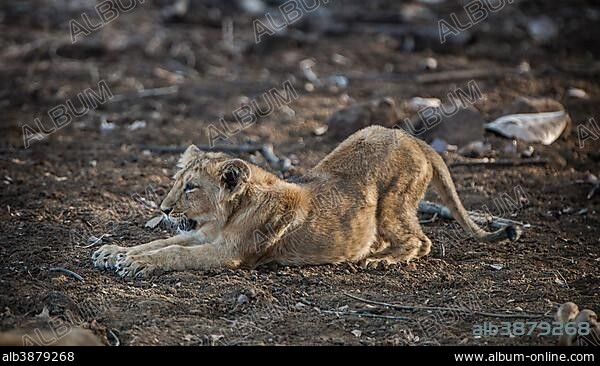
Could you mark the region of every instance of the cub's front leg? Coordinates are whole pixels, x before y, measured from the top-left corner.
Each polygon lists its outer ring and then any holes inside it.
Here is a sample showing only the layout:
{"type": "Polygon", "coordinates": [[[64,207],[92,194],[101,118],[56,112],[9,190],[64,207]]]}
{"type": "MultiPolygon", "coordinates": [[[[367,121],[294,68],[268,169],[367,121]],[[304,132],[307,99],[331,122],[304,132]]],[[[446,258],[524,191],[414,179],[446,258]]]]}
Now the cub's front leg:
{"type": "Polygon", "coordinates": [[[179,245],[168,246],[168,247],[147,252],[135,254],[125,254],[117,263],[117,274],[125,278],[145,278],[165,272],[172,271],[195,270],[206,270],[218,268],[237,268],[241,262],[231,247],[221,244],[212,243],[191,247],[186,247],[179,245]]]}
{"type": "Polygon", "coordinates": [[[170,238],[157,240],[144,244],[131,247],[125,247],[114,245],[104,245],[94,252],[92,256],[93,263],[96,268],[105,269],[115,269],[117,261],[126,254],[138,254],[174,245],[178,245],[185,246],[202,244],[204,241],[202,237],[198,235],[181,234],[170,238]]]}

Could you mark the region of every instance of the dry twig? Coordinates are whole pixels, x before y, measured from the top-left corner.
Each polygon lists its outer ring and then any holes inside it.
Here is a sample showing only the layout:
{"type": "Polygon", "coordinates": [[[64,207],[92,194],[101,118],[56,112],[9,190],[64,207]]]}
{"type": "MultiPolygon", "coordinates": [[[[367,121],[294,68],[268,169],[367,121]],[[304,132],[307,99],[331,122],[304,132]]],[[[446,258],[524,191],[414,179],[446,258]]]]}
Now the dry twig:
{"type": "Polygon", "coordinates": [[[362,312],[350,310],[345,311],[325,310],[320,310],[321,313],[332,314],[339,316],[356,316],[360,317],[379,318],[391,320],[412,320],[412,318],[400,316],[382,315],[362,312]]]}
{"type": "Polygon", "coordinates": [[[465,308],[457,307],[420,306],[411,306],[398,304],[394,304],[364,299],[348,293],[343,294],[358,301],[370,304],[383,306],[399,310],[418,310],[441,311],[449,311],[467,313],[500,318],[540,318],[549,317],[545,314],[518,313],[500,313],[488,312],[465,308]]]}
{"type": "Polygon", "coordinates": [[[110,329],[108,331],[108,334],[112,336],[115,341],[115,344],[111,346],[113,346],[117,347],[120,346],[120,341],[116,334],[110,329]]]}
{"type": "Polygon", "coordinates": [[[546,159],[521,159],[517,160],[505,159],[482,158],[480,159],[473,159],[450,162],[449,167],[462,166],[506,166],[510,167],[514,166],[537,165],[547,165],[550,161],[546,159]]]}
{"type": "Polygon", "coordinates": [[[52,267],[54,268],[50,268],[49,271],[54,272],[61,272],[71,277],[83,282],[84,281],[83,277],[76,273],[70,270],[60,267],[52,267]]]}

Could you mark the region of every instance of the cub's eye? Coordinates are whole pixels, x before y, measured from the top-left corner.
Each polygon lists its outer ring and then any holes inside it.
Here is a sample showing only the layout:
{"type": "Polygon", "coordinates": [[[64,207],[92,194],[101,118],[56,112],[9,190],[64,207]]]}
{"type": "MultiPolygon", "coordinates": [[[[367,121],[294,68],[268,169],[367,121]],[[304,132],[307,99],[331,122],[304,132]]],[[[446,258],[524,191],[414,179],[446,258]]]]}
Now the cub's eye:
{"type": "Polygon", "coordinates": [[[184,188],[184,192],[188,193],[193,191],[199,187],[193,184],[188,182],[185,186],[184,188]]]}

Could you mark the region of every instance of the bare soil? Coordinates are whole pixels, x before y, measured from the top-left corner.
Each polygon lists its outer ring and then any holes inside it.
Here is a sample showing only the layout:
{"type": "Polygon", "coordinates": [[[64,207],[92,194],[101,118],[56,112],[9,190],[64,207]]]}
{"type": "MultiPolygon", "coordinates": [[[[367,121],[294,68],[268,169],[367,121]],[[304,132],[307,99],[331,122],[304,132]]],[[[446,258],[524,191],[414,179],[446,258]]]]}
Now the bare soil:
{"type": "MultiPolygon", "coordinates": [[[[139,345],[260,344],[311,345],[556,344],[554,336],[474,337],[473,325],[508,320],[469,312],[395,310],[358,301],[345,295],[412,306],[463,306],[490,312],[521,311],[544,314],[550,322],[558,304],[569,301],[600,312],[600,195],[587,199],[591,185],[584,182],[588,173],[599,174],[600,140],[578,141],[577,126],[600,117],[600,69],[596,29],[600,8],[595,1],[544,2],[518,1],[471,28],[472,40],[459,46],[414,36],[415,48],[403,50],[407,36],[361,31],[357,23],[380,24],[367,18],[379,14],[398,15],[402,5],[389,1],[343,1],[341,7],[331,6],[333,18],[351,25],[346,31],[317,33],[315,25],[295,28],[306,37],[269,37],[253,47],[252,15],[212,1],[194,2],[196,11],[181,18],[163,18],[168,1],[149,1],[71,45],[68,22],[94,10],[80,1],[82,8],[49,1],[8,1],[0,5],[0,176],[2,183],[0,214],[0,330],[40,325],[44,308],[55,318],[78,314],[77,323],[96,332],[108,344],[139,345]],[[503,114],[518,96],[545,97],[560,101],[573,119],[570,130],[550,146],[534,145],[534,157],[550,159],[546,166],[483,167],[451,167],[461,197],[469,210],[489,207],[491,211],[531,225],[517,243],[483,244],[467,237],[454,238],[452,221],[438,220],[423,226],[434,243],[431,255],[412,264],[385,269],[362,269],[348,264],[301,268],[270,267],[253,270],[171,273],[150,280],[126,281],[92,267],[91,254],[100,244],[85,248],[90,236],[103,237],[102,243],[131,246],[169,235],[165,230],[144,228],[170,184],[178,155],[147,152],[139,145],[182,146],[208,142],[206,127],[233,112],[245,100],[260,99],[262,94],[290,79],[299,96],[288,105],[296,114],[281,108],[231,137],[228,143],[272,143],[277,154],[291,158],[296,167],[285,176],[298,176],[333,149],[338,141],[313,133],[333,112],[351,103],[389,96],[396,101],[402,117],[412,116],[401,103],[415,96],[444,98],[458,87],[465,88],[468,80],[428,83],[415,82],[414,75],[451,70],[516,68],[522,61],[529,64],[532,72],[475,79],[486,97],[475,105],[486,122],[503,114]],[[24,149],[22,127],[38,118],[49,128],[48,110],[75,98],[85,88],[95,89],[104,79],[116,98],[24,149]],[[348,89],[308,91],[299,61],[312,57],[318,76],[347,75],[348,89]],[[525,29],[529,18],[546,15],[559,25],[559,35],[547,45],[534,42],[525,29]],[[515,195],[515,186],[527,195],[517,209],[507,212],[493,205],[494,199],[515,195]],[[223,43],[223,22],[232,18],[237,52],[223,43]],[[177,85],[178,90],[165,95],[140,97],[137,90],[177,85]],[[589,99],[568,98],[565,91],[574,86],[587,91],[589,99]],[[427,72],[419,66],[426,57],[435,57],[439,69],[427,72]],[[50,268],[63,267],[83,276],[83,282],[50,268]],[[133,121],[146,121],[146,127],[130,131],[133,121]],[[102,121],[114,123],[114,130],[101,130],[102,121]]],[[[459,0],[428,6],[436,19],[449,19],[450,12],[466,17],[459,0]]],[[[511,140],[485,134],[501,156],[511,140]]],[[[241,156],[266,167],[260,155],[241,156]]],[[[437,22],[407,23],[408,27],[424,24],[437,30],[437,22]]]]}

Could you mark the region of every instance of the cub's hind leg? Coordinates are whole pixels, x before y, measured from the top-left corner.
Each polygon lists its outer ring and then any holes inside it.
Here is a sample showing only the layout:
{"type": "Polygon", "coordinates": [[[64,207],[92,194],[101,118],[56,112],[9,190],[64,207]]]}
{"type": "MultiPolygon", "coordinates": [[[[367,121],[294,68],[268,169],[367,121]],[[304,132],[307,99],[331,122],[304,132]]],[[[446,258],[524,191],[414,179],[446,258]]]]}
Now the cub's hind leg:
{"type": "Polygon", "coordinates": [[[414,179],[404,184],[399,183],[391,189],[380,199],[378,219],[378,235],[380,240],[389,243],[388,247],[368,257],[366,262],[382,262],[386,264],[406,263],[413,259],[422,257],[428,254],[431,248],[431,241],[422,231],[417,215],[418,202],[423,198],[431,174],[421,174],[414,179]]]}

